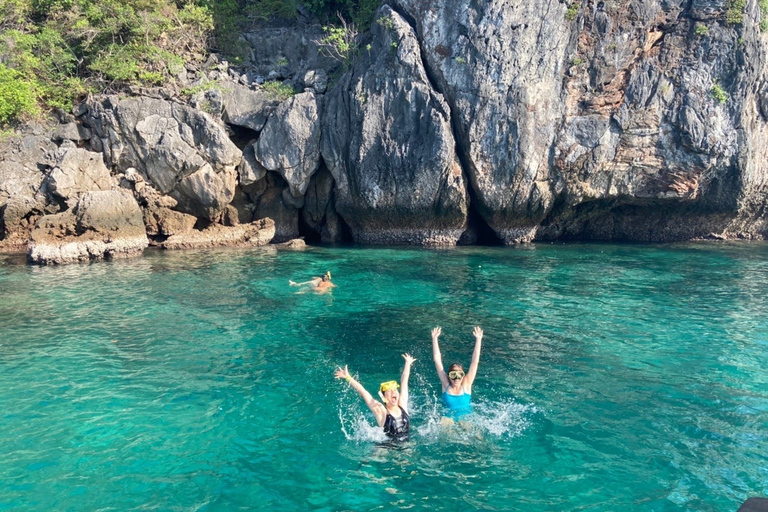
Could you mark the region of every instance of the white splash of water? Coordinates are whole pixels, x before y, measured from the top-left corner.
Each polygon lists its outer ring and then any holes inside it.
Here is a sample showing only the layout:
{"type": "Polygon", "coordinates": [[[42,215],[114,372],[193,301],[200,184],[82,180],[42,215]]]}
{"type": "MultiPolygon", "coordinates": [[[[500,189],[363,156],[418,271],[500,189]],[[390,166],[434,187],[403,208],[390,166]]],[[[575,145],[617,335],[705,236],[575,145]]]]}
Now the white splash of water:
{"type": "Polygon", "coordinates": [[[342,432],[347,440],[359,442],[382,442],[388,439],[384,433],[382,428],[374,424],[371,424],[369,419],[365,415],[347,410],[340,406],[339,409],[339,417],[342,432]]]}
{"type": "MultiPolygon", "coordinates": [[[[472,442],[489,437],[496,438],[510,438],[520,436],[531,424],[531,416],[539,411],[533,404],[521,404],[511,399],[503,401],[473,401],[473,412],[456,423],[443,416],[444,407],[441,400],[431,387],[423,387],[424,393],[411,398],[411,438],[429,442],[451,441],[456,442],[472,442]]],[[[338,412],[342,431],[346,439],[357,442],[382,442],[388,439],[376,424],[368,411],[361,412],[359,408],[352,406],[351,400],[358,397],[345,393],[342,397],[338,412]]]]}

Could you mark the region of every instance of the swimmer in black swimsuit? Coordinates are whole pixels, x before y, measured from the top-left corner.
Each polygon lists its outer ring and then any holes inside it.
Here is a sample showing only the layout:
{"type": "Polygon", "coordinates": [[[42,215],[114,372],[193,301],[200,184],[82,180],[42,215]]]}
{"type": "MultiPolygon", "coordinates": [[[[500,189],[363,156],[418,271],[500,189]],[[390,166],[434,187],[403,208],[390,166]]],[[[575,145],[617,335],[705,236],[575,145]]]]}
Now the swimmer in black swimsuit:
{"type": "Polygon", "coordinates": [[[409,395],[408,384],[411,366],[416,360],[408,353],[402,355],[406,362],[401,377],[400,392],[398,392],[398,385],[396,381],[383,382],[380,386],[379,394],[384,404],[377,400],[357,381],[350,375],[347,366],[343,368],[339,367],[335,372],[335,377],[345,379],[355,391],[359,393],[375,416],[379,426],[383,428],[385,434],[395,440],[407,440],[410,427],[410,420],[407,412],[409,395]]]}

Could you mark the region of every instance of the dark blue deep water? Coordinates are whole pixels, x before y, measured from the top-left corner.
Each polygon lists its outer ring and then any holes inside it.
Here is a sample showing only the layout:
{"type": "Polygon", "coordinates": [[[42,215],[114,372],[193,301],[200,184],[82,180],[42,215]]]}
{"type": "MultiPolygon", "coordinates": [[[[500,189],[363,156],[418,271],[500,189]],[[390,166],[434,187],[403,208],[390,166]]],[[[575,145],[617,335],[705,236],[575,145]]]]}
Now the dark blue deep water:
{"type": "Polygon", "coordinates": [[[439,250],[347,248],[314,248],[298,253],[267,249],[194,252],[149,252],[141,259],[59,267],[30,267],[0,255],[0,510],[47,511],[425,510],[584,511],[735,511],[746,497],[768,495],[768,244],[690,244],[662,246],[573,244],[439,250]],[[413,433],[411,441],[395,448],[385,446],[364,403],[345,383],[333,379],[334,368],[345,363],[370,390],[400,374],[403,351],[417,356],[411,380],[413,433]],[[430,328],[441,325],[444,361],[470,362],[473,325],[485,328],[484,346],[473,398],[475,412],[468,426],[440,427],[439,385],[431,358],[430,328]],[[297,294],[287,280],[304,280],[330,269],[337,287],[331,295],[297,294]]]}

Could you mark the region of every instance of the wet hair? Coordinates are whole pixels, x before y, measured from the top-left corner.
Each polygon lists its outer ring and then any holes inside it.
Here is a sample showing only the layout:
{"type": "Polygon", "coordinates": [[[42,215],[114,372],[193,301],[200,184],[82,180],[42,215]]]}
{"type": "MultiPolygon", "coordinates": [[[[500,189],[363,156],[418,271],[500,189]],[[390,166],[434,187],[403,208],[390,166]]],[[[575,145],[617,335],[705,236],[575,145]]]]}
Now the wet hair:
{"type": "Polygon", "coordinates": [[[457,370],[464,371],[463,367],[461,364],[457,363],[452,363],[449,367],[447,372],[446,373],[457,370]]]}

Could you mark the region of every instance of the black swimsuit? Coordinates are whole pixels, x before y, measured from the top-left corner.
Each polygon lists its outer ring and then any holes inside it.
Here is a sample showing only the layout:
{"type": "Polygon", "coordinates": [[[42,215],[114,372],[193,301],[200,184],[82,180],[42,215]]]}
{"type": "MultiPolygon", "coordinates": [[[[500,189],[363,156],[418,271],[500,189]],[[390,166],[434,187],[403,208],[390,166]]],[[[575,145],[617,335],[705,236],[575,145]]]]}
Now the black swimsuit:
{"type": "Polygon", "coordinates": [[[390,437],[396,440],[407,440],[409,436],[409,432],[410,422],[409,417],[405,410],[401,408],[401,416],[399,420],[393,416],[387,410],[387,413],[383,427],[385,434],[390,437]]]}

